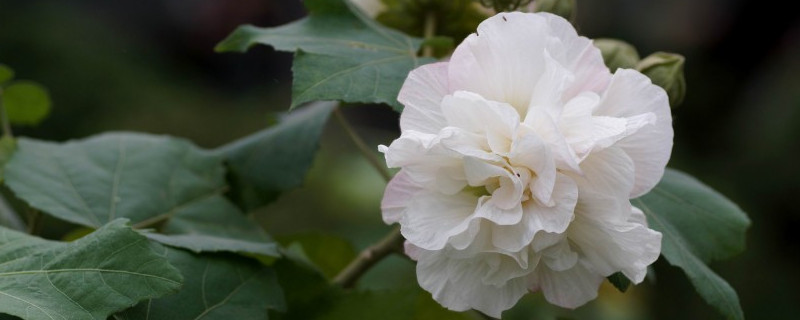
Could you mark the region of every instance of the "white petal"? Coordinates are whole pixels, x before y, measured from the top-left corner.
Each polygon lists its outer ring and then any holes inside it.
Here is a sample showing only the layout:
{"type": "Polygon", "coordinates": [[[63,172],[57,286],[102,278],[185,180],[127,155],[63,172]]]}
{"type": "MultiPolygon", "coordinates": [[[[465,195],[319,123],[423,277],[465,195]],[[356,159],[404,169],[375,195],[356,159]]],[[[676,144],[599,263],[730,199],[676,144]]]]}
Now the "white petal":
{"type": "Polygon", "coordinates": [[[443,134],[440,136],[413,131],[406,131],[388,147],[381,148],[385,155],[388,167],[403,167],[410,179],[427,188],[448,194],[453,194],[459,192],[467,185],[463,175],[462,156],[459,152],[444,147],[441,141],[450,137],[455,133],[443,130],[443,134]]]}
{"type": "Polygon", "coordinates": [[[551,207],[545,206],[535,201],[527,201],[523,207],[523,214],[520,223],[507,226],[495,226],[492,233],[492,242],[494,246],[509,252],[518,252],[538,239],[542,233],[562,233],[566,230],[573,218],[578,195],[578,190],[574,181],[565,175],[559,174],[553,196],[555,205],[551,207]]]}
{"type": "Polygon", "coordinates": [[[523,166],[528,168],[534,172],[536,176],[531,182],[531,190],[534,196],[541,202],[548,205],[552,205],[552,195],[556,180],[556,165],[552,153],[546,144],[534,133],[532,132],[515,139],[512,144],[511,151],[508,156],[510,164],[514,166],[523,166]]]}
{"type": "Polygon", "coordinates": [[[549,114],[537,108],[532,108],[529,112],[523,124],[520,128],[521,134],[519,135],[524,135],[526,131],[534,132],[547,144],[553,155],[556,162],[557,168],[574,172],[581,172],[577,161],[578,159],[574,152],[567,143],[556,123],[549,114]]]}
{"type": "Polygon", "coordinates": [[[673,143],[673,132],[671,115],[667,96],[663,89],[652,84],[649,78],[633,70],[619,69],[614,75],[599,105],[595,111],[595,115],[601,115],[628,118],[648,113],[654,114],[656,118],[653,125],[644,126],[635,133],[623,139],[614,145],[621,148],[633,159],[635,170],[635,184],[630,193],[631,198],[637,197],[648,192],[662,177],[666,164],[670,157],[673,143]]]}
{"type": "Polygon", "coordinates": [[[574,309],[596,298],[600,284],[604,281],[604,277],[593,272],[585,266],[579,261],[573,268],[563,271],[554,271],[545,267],[537,268],[537,275],[531,275],[529,280],[531,289],[541,289],[547,301],[553,304],[566,308],[574,309]]]}
{"type": "Polygon", "coordinates": [[[512,134],[520,123],[519,116],[514,108],[507,104],[489,101],[474,93],[462,91],[458,91],[451,95],[446,96],[442,102],[442,112],[448,125],[457,127],[484,136],[488,139],[488,144],[494,152],[503,155],[508,152],[511,142],[512,134]]]}
{"type": "Polygon", "coordinates": [[[405,170],[400,170],[392,179],[388,184],[385,190],[381,205],[384,223],[389,224],[399,222],[403,212],[409,204],[409,202],[416,193],[420,191],[422,187],[416,183],[410,180],[405,170]]]}
{"type": "Polygon", "coordinates": [[[571,225],[569,231],[569,237],[579,248],[592,268],[602,276],[608,276],[616,272],[620,271],[634,283],[639,283],[645,278],[647,267],[657,259],[660,253],[661,243],[661,234],[641,224],[632,222],[623,222],[597,218],[589,213],[583,213],[579,207],[576,219],[571,225]]]}
{"type": "Polygon", "coordinates": [[[449,238],[465,231],[469,223],[469,218],[475,210],[478,199],[474,196],[464,192],[453,195],[449,195],[432,192],[418,192],[412,199],[400,221],[402,234],[408,241],[414,245],[427,250],[438,250],[444,248],[449,238]]]}
{"type": "Polygon", "coordinates": [[[450,89],[475,92],[490,100],[506,102],[514,107],[523,116],[530,102],[531,91],[544,71],[544,56],[545,42],[549,40],[549,29],[544,18],[539,15],[530,15],[519,13],[501,13],[484,21],[479,25],[476,33],[469,36],[456,48],[449,63],[450,89]]]}
{"type": "Polygon", "coordinates": [[[400,124],[401,130],[413,130],[426,133],[435,133],[446,126],[441,111],[440,105],[444,96],[448,94],[447,63],[443,62],[424,65],[411,71],[405,81],[398,95],[398,101],[405,106],[400,118],[400,124]]]}
{"type": "Polygon", "coordinates": [[[551,55],[564,66],[568,69],[573,71],[575,80],[571,85],[563,94],[564,97],[572,97],[576,95],[580,92],[591,91],[599,93],[606,88],[611,78],[611,74],[603,61],[602,55],[599,49],[595,47],[590,39],[579,36],[570,22],[559,16],[547,13],[538,13],[545,18],[553,35],[561,40],[562,46],[548,47],[551,55]]]}
{"type": "Polygon", "coordinates": [[[597,152],[593,152],[580,164],[583,175],[579,176],[575,175],[572,176],[578,184],[579,188],[584,193],[590,193],[607,195],[613,198],[627,199],[634,182],[633,166],[633,162],[628,155],[619,148],[615,147],[610,147],[597,152]]]}
{"type": "Polygon", "coordinates": [[[428,251],[420,255],[416,268],[420,286],[431,293],[434,299],[448,309],[456,311],[465,311],[471,309],[476,309],[490,316],[499,318],[503,311],[511,308],[527,291],[524,277],[514,278],[501,285],[485,284],[483,280],[491,268],[481,256],[471,260],[454,260],[439,252],[432,252],[428,251]]]}

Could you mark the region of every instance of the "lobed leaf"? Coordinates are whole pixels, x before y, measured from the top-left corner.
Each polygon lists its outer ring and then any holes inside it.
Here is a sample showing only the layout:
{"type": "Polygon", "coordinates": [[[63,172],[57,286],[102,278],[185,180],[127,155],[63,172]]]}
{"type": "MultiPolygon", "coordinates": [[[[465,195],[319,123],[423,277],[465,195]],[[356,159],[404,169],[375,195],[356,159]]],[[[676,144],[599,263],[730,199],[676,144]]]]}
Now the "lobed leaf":
{"type": "Polygon", "coordinates": [[[183,280],[179,272],[156,252],[159,247],[125,225],[125,219],[117,219],[87,236],[74,242],[66,243],[45,240],[0,227],[0,312],[30,320],[75,319],[106,319],[110,314],[134,305],[142,300],[159,297],[179,290],[183,280]]]}
{"type": "Polygon", "coordinates": [[[318,100],[334,100],[359,103],[387,103],[399,111],[403,106],[395,100],[409,71],[422,64],[434,61],[430,59],[421,59],[416,56],[422,41],[381,25],[367,17],[346,0],[306,0],[305,4],[309,12],[309,16],[301,20],[276,28],[260,28],[248,25],[239,27],[216,47],[216,51],[244,51],[256,44],[272,45],[276,50],[297,52],[292,66],[294,75],[292,109],[306,102],[318,100]]]}
{"type": "Polygon", "coordinates": [[[260,265],[250,259],[240,257],[215,254],[194,254],[176,249],[164,249],[161,255],[181,271],[185,279],[185,283],[181,291],[174,295],[143,302],[132,308],[114,315],[115,320],[130,320],[147,319],[153,320],[190,319],[219,320],[240,319],[268,319],[268,309],[285,310],[285,304],[283,293],[277,281],[275,273],[271,268],[260,265]]]}
{"type": "Polygon", "coordinates": [[[61,144],[24,138],[19,139],[17,151],[6,166],[6,183],[15,194],[35,208],[61,219],[89,227],[97,228],[119,217],[128,218],[136,227],[156,227],[165,235],[157,238],[169,245],[186,247],[193,250],[228,251],[278,255],[276,246],[264,232],[223,196],[226,187],[222,159],[210,152],[198,149],[186,141],[169,137],[130,133],[107,133],[93,137],[61,144]],[[189,236],[203,236],[204,240],[189,244],[185,239],[189,236]],[[221,240],[212,244],[208,239],[228,238],[236,241],[221,240]],[[181,236],[170,241],[165,238],[173,236],[181,236]]]}

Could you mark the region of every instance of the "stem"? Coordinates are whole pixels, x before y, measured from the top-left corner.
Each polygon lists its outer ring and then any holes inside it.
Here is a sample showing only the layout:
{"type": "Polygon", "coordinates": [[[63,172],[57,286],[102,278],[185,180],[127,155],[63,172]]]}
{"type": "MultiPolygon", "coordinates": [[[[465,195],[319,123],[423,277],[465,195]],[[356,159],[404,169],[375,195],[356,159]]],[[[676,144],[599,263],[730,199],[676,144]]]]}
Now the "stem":
{"type": "Polygon", "coordinates": [[[357,280],[373,266],[391,253],[402,253],[404,239],[400,232],[400,228],[398,226],[377,243],[372,245],[364,250],[334,278],[333,283],[341,286],[345,288],[349,288],[353,287],[357,280]]]}
{"type": "Polygon", "coordinates": [[[0,90],[0,122],[2,123],[2,127],[4,135],[9,137],[13,137],[12,129],[11,128],[9,119],[4,106],[3,107],[2,99],[3,91],[1,87],[0,90]]]}
{"type": "Polygon", "coordinates": [[[27,233],[33,235],[37,234],[38,232],[39,222],[41,217],[41,213],[38,210],[30,208],[28,210],[27,233]]]}
{"type": "Polygon", "coordinates": [[[344,128],[348,135],[355,144],[359,150],[369,162],[388,183],[392,176],[380,160],[355,131],[346,119],[343,114],[340,107],[337,106],[334,110],[334,114],[341,126],[344,128]]]}
{"type": "MultiPolygon", "coordinates": [[[[436,17],[434,12],[428,12],[425,17],[424,32],[423,30],[424,39],[428,40],[432,38],[435,34],[436,24],[436,17]]],[[[422,55],[425,57],[433,57],[433,47],[430,45],[426,45],[423,49],[422,55]]]]}

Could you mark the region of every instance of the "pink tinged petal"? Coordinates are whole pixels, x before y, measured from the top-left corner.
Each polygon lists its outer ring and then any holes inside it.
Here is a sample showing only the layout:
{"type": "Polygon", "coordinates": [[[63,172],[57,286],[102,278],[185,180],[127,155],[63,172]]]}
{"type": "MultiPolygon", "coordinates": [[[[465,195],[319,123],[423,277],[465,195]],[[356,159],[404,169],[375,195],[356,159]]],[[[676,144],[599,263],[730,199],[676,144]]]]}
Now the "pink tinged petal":
{"type": "Polygon", "coordinates": [[[522,166],[526,167],[535,173],[536,177],[530,181],[531,191],[538,201],[547,205],[553,205],[552,196],[556,181],[556,165],[551,152],[546,143],[542,140],[534,133],[529,133],[515,139],[511,147],[511,151],[509,154],[509,162],[514,166],[522,166]]]}
{"type": "Polygon", "coordinates": [[[591,40],[578,35],[572,24],[563,18],[552,14],[541,13],[549,27],[553,36],[560,40],[560,46],[548,47],[549,51],[553,57],[569,70],[573,72],[575,80],[562,94],[567,99],[585,91],[600,92],[605,89],[611,79],[611,74],[603,61],[600,51],[593,45],[591,40]]]}
{"type": "Polygon", "coordinates": [[[648,223],[646,219],[646,217],[641,209],[637,208],[638,207],[631,206],[631,215],[628,219],[627,221],[631,223],[640,224],[646,227],[648,227],[648,223]]]}
{"type": "Polygon", "coordinates": [[[580,249],[588,263],[602,276],[608,276],[616,272],[620,271],[634,283],[639,283],[644,279],[649,265],[656,261],[660,253],[661,243],[661,233],[650,229],[641,224],[630,222],[619,222],[589,218],[589,215],[579,215],[570,228],[569,237],[580,249]]]}
{"type": "Polygon", "coordinates": [[[558,118],[561,112],[562,100],[562,95],[565,90],[574,80],[573,74],[552,57],[547,49],[544,49],[544,72],[537,82],[532,91],[529,105],[525,113],[526,114],[530,108],[536,108],[545,112],[554,119],[558,118]]]}
{"type": "Polygon", "coordinates": [[[450,90],[463,90],[477,93],[489,100],[506,102],[514,107],[523,116],[530,104],[531,90],[536,84],[544,69],[544,50],[550,37],[550,31],[543,16],[518,13],[501,13],[484,21],[479,25],[476,33],[469,36],[455,49],[449,64],[450,90]]]}
{"type": "Polygon", "coordinates": [[[593,272],[580,261],[570,269],[562,271],[555,271],[545,267],[537,268],[538,272],[535,279],[529,280],[531,289],[541,289],[547,301],[551,303],[565,308],[574,309],[596,298],[600,284],[604,281],[604,277],[593,272]]]}
{"type": "Polygon", "coordinates": [[[394,176],[387,186],[381,203],[381,207],[384,223],[389,224],[399,222],[404,211],[415,194],[423,189],[420,185],[411,180],[405,170],[402,170],[394,176]]]}
{"type": "Polygon", "coordinates": [[[629,118],[648,113],[655,115],[655,124],[643,126],[633,134],[619,141],[614,145],[623,149],[633,161],[635,173],[635,184],[628,197],[633,198],[647,193],[661,178],[671,154],[673,138],[672,120],[667,95],[663,89],[652,84],[648,78],[635,70],[619,69],[614,75],[600,103],[595,111],[595,115],[629,118]]]}
{"type": "MultiPolygon", "coordinates": [[[[573,180],[563,174],[559,174],[553,196],[555,205],[550,208],[530,200],[523,205],[523,214],[520,223],[508,226],[495,226],[492,233],[492,243],[496,247],[509,252],[517,252],[537,241],[541,247],[543,241],[538,241],[539,238],[548,237],[547,233],[559,234],[564,232],[568,227],[574,216],[574,211],[578,196],[577,186],[573,180]]],[[[539,247],[537,251],[543,249],[539,247]]]]}
{"type": "Polygon", "coordinates": [[[633,162],[629,156],[620,148],[616,147],[611,147],[590,154],[581,164],[582,176],[572,175],[582,193],[586,193],[606,195],[615,199],[627,199],[634,182],[633,162]]]}
{"type": "Polygon", "coordinates": [[[424,65],[411,71],[405,81],[398,96],[398,101],[405,106],[400,118],[401,131],[412,130],[428,133],[435,133],[446,126],[440,105],[444,96],[448,94],[447,63],[443,62],[424,65]]]}
{"type": "Polygon", "coordinates": [[[415,261],[419,260],[419,256],[421,255],[424,250],[412,244],[408,241],[404,241],[404,251],[407,256],[411,259],[415,261]]]}
{"type": "Polygon", "coordinates": [[[513,307],[522,296],[527,293],[526,282],[524,277],[513,278],[498,284],[487,284],[483,280],[490,271],[491,267],[486,262],[484,256],[479,256],[472,259],[451,259],[441,252],[427,251],[421,255],[416,267],[418,280],[421,287],[430,292],[435,300],[448,309],[456,311],[463,311],[474,309],[491,316],[499,318],[502,312],[513,307]]]}
{"type": "Polygon", "coordinates": [[[450,195],[432,192],[418,192],[411,200],[400,221],[402,234],[411,244],[427,250],[439,250],[444,248],[450,238],[467,230],[469,223],[469,217],[474,213],[477,202],[477,197],[467,193],[461,193],[450,195]]]}

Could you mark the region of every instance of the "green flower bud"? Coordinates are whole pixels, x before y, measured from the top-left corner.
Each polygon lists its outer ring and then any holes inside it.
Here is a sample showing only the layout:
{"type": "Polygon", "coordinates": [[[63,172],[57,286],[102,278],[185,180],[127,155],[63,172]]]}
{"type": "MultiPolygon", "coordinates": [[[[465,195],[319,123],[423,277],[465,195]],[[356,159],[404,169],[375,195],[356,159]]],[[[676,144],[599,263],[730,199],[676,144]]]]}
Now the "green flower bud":
{"type": "Polygon", "coordinates": [[[558,15],[566,19],[571,21],[574,17],[575,7],[575,0],[536,0],[533,5],[533,12],[547,12],[558,15]]]}
{"type": "Polygon", "coordinates": [[[648,76],[654,84],[662,87],[668,94],[671,106],[675,107],[681,104],[684,98],[686,89],[686,84],[683,70],[685,59],[682,55],[672,53],[660,52],[656,52],[647,57],[639,62],[636,69],[648,76]]]}
{"type": "Polygon", "coordinates": [[[640,61],[640,57],[635,47],[628,43],[620,40],[607,38],[594,39],[593,43],[601,52],[606,66],[613,72],[620,68],[635,68],[640,61]]]}

